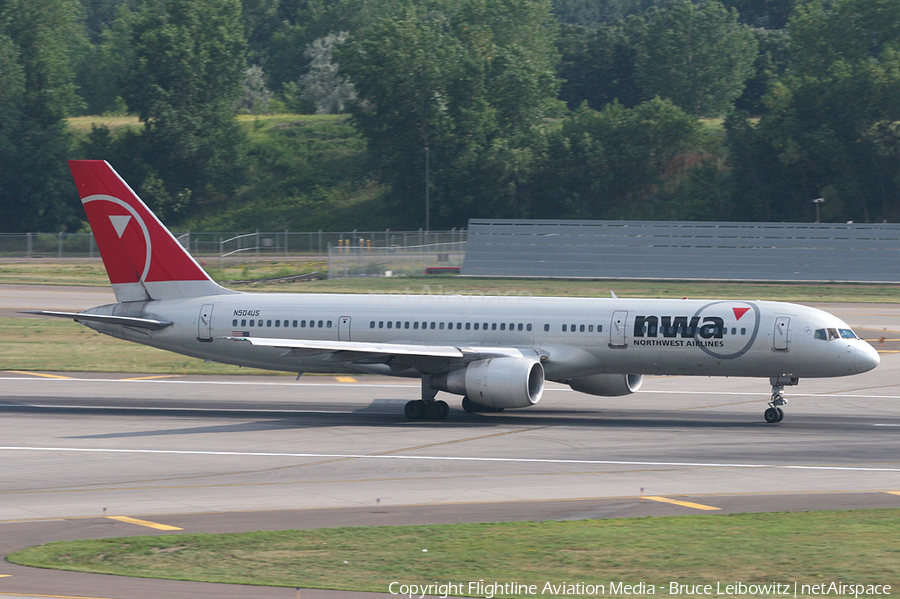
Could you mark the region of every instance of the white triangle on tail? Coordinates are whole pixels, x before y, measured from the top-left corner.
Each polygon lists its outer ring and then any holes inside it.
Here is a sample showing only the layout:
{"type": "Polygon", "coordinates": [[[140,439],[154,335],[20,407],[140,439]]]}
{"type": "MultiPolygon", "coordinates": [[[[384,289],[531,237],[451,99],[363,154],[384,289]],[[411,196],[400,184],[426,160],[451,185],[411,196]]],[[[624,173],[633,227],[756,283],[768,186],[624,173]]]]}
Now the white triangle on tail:
{"type": "Polygon", "coordinates": [[[117,233],[119,238],[121,238],[123,234],[125,229],[133,216],[127,215],[109,215],[109,218],[117,233]]]}

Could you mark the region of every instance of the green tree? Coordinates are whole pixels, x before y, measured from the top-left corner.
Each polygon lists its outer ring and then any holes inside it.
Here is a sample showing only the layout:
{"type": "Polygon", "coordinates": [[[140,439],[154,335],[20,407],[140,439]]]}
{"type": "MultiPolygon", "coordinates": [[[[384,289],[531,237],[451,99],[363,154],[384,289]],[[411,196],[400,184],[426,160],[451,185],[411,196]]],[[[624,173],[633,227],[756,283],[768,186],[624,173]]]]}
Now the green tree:
{"type": "Polygon", "coordinates": [[[64,116],[77,105],[70,59],[70,41],[82,35],[76,17],[78,5],[72,0],[8,0],[0,3],[0,228],[9,231],[58,231],[78,227],[80,212],[75,210],[77,201],[65,163],[70,140],[64,116]]]}
{"type": "Polygon", "coordinates": [[[562,213],[575,218],[625,218],[638,219],[665,218],[667,209],[657,204],[655,193],[664,182],[666,170],[675,157],[691,149],[697,144],[700,127],[699,121],[667,100],[656,98],[629,109],[615,102],[598,111],[582,106],[564,122],[561,132],[552,139],[549,152],[551,156],[542,179],[542,194],[546,199],[544,217],[557,216],[562,213]]]}
{"type": "Polygon", "coordinates": [[[745,82],[753,72],[753,65],[757,50],[757,44],[750,30],[739,23],[737,11],[725,9],[720,3],[714,1],[698,6],[686,0],[679,0],[645,13],[646,23],[636,42],[638,50],[635,66],[635,80],[645,94],[670,98],[674,103],[692,114],[703,116],[717,116],[729,110],[743,91],[745,82]]]}
{"type": "MultiPolygon", "coordinates": [[[[769,111],[753,132],[754,146],[765,148],[763,153],[777,157],[780,170],[773,178],[784,183],[776,193],[779,205],[776,212],[794,220],[813,218],[814,212],[810,200],[824,196],[823,218],[835,221],[876,221],[900,218],[900,140],[896,125],[900,118],[900,4],[881,0],[838,0],[827,3],[816,1],[798,9],[789,25],[794,66],[771,87],[765,99],[769,111]]],[[[734,167],[738,177],[746,177],[745,172],[751,165],[736,161],[734,167]]],[[[751,135],[734,138],[732,146],[751,135]]],[[[733,130],[748,132],[747,125],[733,130]]]]}
{"type": "Polygon", "coordinates": [[[232,191],[240,181],[240,155],[243,139],[237,126],[233,105],[242,91],[246,47],[241,20],[241,6],[239,0],[148,0],[136,17],[132,29],[134,63],[124,87],[125,101],[144,123],[139,152],[144,163],[138,187],[165,217],[188,214],[232,191]]]}
{"type": "Polygon", "coordinates": [[[491,177],[498,169],[497,161],[515,158],[520,166],[522,153],[515,151],[529,142],[557,91],[552,21],[547,0],[465,0],[458,2],[434,2],[429,9],[413,8],[398,16],[384,19],[336,50],[338,62],[356,88],[359,97],[353,110],[354,119],[381,163],[381,171],[404,209],[419,223],[424,223],[426,181],[433,205],[431,225],[459,226],[472,211],[504,210],[515,204],[509,184],[498,189],[491,177]]]}

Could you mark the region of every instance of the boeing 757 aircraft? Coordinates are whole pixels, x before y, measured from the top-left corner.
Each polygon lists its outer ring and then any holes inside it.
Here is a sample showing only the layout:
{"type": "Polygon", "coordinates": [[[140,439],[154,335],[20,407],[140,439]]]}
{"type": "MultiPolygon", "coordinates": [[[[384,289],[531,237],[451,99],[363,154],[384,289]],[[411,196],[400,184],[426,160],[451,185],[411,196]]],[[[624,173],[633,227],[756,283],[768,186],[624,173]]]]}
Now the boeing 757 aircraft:
{"type": "Polygon", "coordinates": [[[462,396],[462,407],[469,412],[531,407],[540,400],[546,379],[564,383],[577,391],[598,396],[623,396],[639,390],[644,375],[744,376],[770,378],[771,395],[765,421],[774,424],[784,419],[782,390],[804,377],[838,377],[866,372],[879,365],[879,354],[845,323],[827,312],[790,303],[740,300],[719,300],[398,295],[244,293],[226,289],[215,283],[106,161],[80,160],[69,164],[118,302],[76,313],[36,311],[30,313],[71,318],[104,334],[203,359],[232,364],[300,373],[364,373],[421,378],[421,399],[406,403],[405,414],[410,419],[440,420],[448,416],[449,404],[435,398],[439,390],[462,396]]]}

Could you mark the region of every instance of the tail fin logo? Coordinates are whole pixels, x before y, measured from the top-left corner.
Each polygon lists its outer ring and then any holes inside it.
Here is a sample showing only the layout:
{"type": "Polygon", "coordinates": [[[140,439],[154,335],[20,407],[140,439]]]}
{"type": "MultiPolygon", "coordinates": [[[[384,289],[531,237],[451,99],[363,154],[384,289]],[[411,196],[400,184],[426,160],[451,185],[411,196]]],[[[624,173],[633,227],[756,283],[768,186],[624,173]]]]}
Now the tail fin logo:
{"type": "Polygon", "coordinates": [[[190,297],[235,293],[218,286],[171,233],[106,161],[76,160],[68,163],[117,299],[121,302],[190,297]]]}
{"type": "Polygon", "coordinates": [[[143,243],[143,262],[141,266],[139,245],[133,243],[129,248],[132,258],[136,260],[135,267],[141,271],[137,281],[142,283],[146,282],[149,273],[152,260],[152,241],[148,227],[137,211],[125,201],[109,195],[99,194],[86,197],[82,201],[87,211],[88,205],[93,202],[110,202],[127,211],[129,214],[109,214],[114,209],[108,208],[104,209],[113,228],[119,240],[126,241],[124,237],[129,224],[133,221],[138,225],[143,243]]]}
{"type": "Polygon", "coordinates": [[[109,218],[113,226],[116,231],[119,238],[121,239],[125,229],[130,221],[132,217],[128,216],[110,215],[109,218]]]}

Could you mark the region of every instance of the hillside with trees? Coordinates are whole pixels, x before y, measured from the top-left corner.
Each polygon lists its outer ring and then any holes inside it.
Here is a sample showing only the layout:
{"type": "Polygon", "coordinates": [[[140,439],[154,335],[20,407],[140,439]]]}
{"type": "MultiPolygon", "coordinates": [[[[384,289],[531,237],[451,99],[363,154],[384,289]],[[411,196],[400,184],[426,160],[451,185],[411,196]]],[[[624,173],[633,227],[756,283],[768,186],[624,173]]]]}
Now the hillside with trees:
{"type": "Polygon", "coordinates": [[[86,225],[64,162],[73,158],[106,158],[170,226],[235,230],[272,229],[462,227],[472,217],[801,221],[815,220],[814,198],[823,198],[823,221],[894,222],[900,219],[900,2],[881,0],[21,0],[0,0],[0,227],[4,231],[77,231],[86,225]],[[136,126],[76,128],[68,120],[82,115],[133,115],[136,126]]]}

